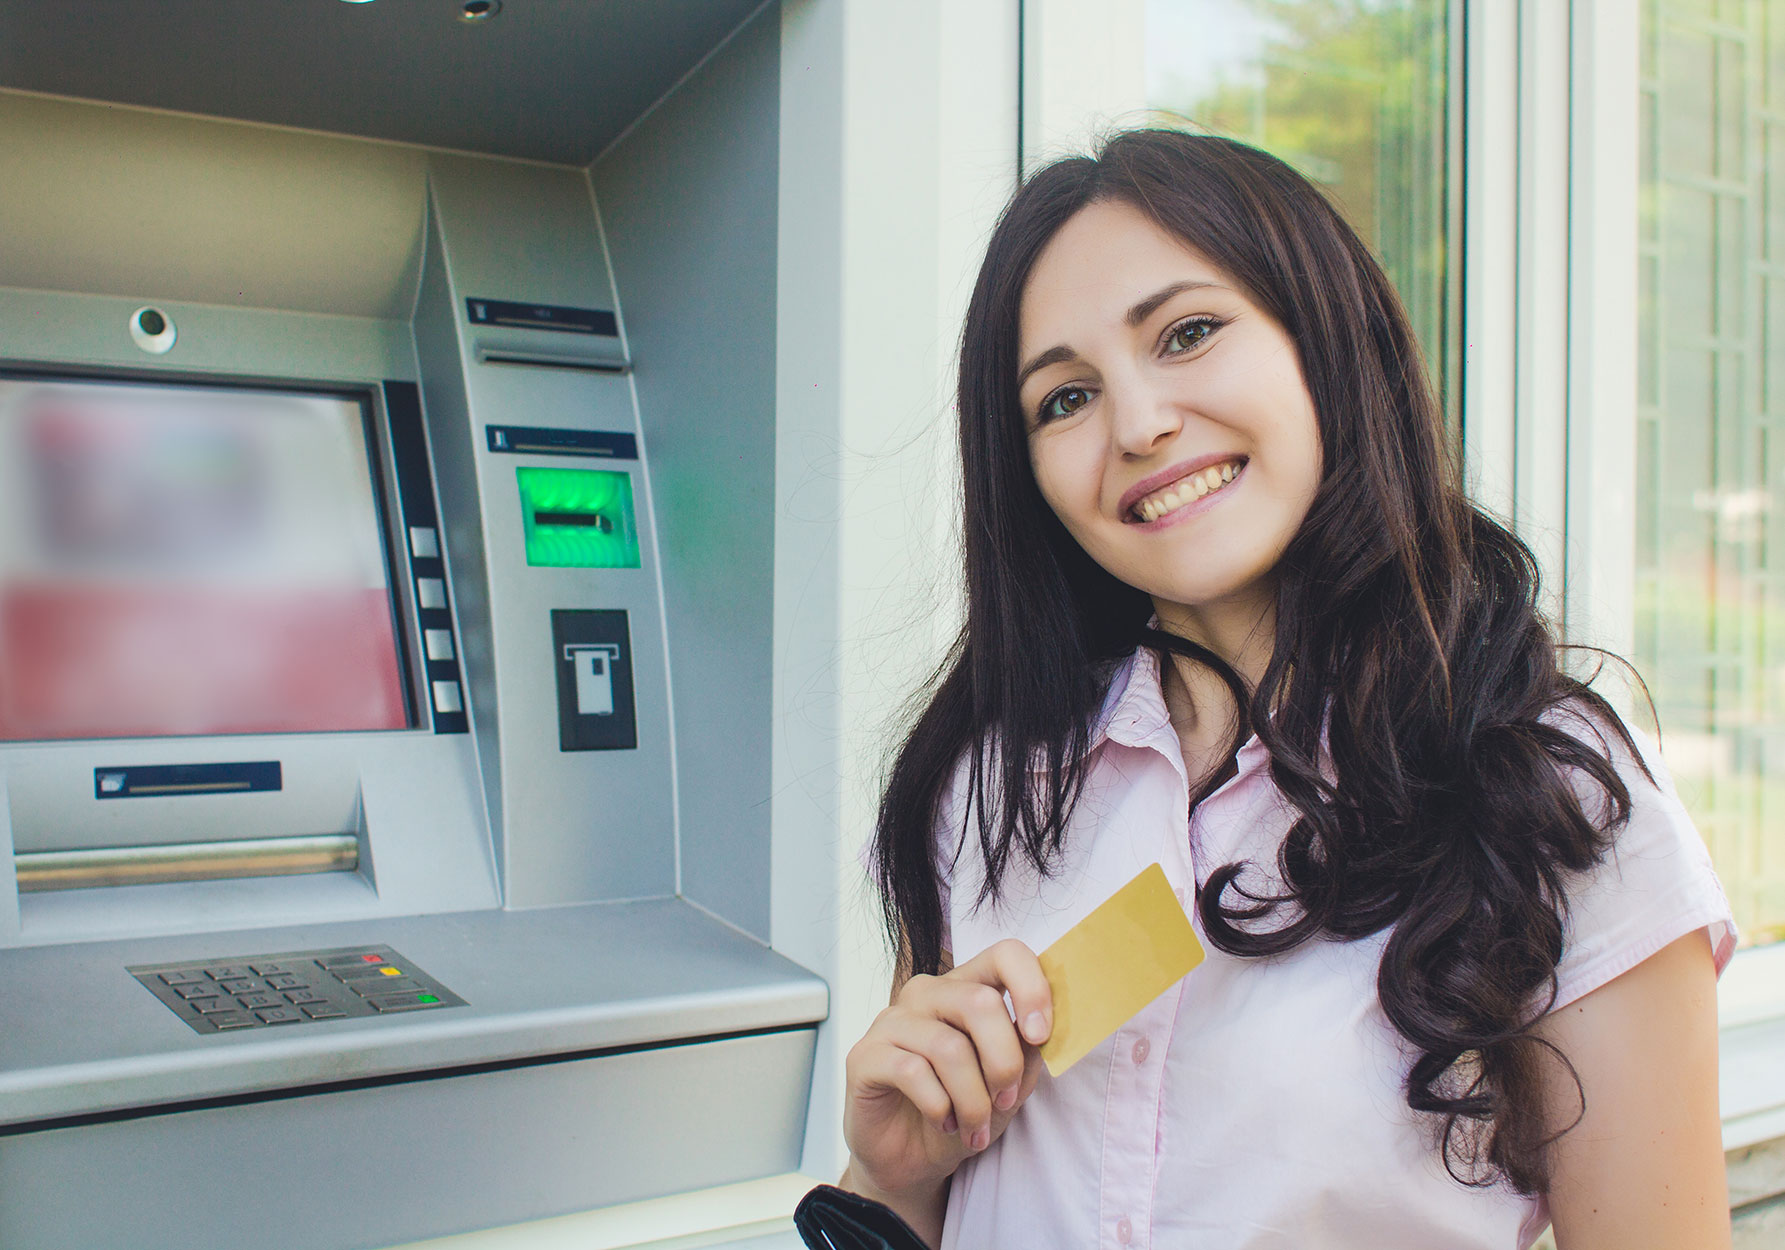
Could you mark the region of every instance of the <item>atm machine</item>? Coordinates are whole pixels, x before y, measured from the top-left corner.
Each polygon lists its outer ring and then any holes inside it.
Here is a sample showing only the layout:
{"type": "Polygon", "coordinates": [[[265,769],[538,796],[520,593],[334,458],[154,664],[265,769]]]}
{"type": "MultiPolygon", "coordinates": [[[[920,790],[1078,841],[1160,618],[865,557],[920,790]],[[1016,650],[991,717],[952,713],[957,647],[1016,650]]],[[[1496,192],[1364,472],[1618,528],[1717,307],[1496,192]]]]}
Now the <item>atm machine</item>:
{"type": "Polygon", "coordinates": [[[650,3],[283,0],[278,4],[63,1],[0,8],[0,1023],[0,1247],[374,1247],[798,1170],[825,981],[767,946],[778,11],[749,0],[650,3]]]}

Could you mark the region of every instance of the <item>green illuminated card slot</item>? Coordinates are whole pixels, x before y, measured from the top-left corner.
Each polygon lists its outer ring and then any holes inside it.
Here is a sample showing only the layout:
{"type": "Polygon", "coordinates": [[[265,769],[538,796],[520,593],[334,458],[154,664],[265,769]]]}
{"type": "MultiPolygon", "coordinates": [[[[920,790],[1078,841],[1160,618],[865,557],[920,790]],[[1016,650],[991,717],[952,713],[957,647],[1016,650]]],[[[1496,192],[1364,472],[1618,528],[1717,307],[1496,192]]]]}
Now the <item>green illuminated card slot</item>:
{"type": "Polygon", "coordinates": [[[612,520],[607,516],[597,512],[560,511],[537,511],[534,516],[535,525],[541,527],[577,527],[596,530],[605,534],[614,532],[612,520]]]}
{"type": "Polygon", "coordinates": [[[639,568],[640,557],[630,476],[626,471],[543,468],[516,468],[521,499],[527,564],[537,567],[610,568],[639,568]]]}

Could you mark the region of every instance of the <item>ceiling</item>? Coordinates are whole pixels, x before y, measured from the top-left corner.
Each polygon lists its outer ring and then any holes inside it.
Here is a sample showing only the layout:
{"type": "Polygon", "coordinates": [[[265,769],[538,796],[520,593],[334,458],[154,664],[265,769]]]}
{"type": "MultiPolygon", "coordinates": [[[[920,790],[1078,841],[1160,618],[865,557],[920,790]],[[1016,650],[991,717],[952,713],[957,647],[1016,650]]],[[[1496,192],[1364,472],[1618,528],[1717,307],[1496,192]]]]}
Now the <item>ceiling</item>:
{"type": "Polygon", "coordinates": [[[504,0],[497,15],[476,24],[460,20],[460,0],[0,0],[0,87],[571,165],[586,165],[759,6],[762,0],[504,0]]]}

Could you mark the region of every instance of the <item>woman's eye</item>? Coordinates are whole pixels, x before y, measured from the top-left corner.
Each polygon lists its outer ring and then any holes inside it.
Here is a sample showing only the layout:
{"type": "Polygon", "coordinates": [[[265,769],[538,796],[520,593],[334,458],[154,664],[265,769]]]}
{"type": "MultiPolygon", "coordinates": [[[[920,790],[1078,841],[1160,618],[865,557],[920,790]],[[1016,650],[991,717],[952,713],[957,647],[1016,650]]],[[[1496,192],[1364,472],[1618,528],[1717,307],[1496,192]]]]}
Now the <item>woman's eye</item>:
{"type": "Polygon", "coordinates": [[[1039,412],[1039,420],[1045,422],[1067,416],[1088,404],[1090,396],[1084,388],[1068,386],[1052,393],[1042,402],[1039,412]]]}
{"type": "Polygon", "coordinates": [[[1213,319],[1199,318],[1179,323],[1168,330],[1165,338],[1164,349],[1167,354],[1177,354],[1196,348],[1219,328],[1213,319]]]}

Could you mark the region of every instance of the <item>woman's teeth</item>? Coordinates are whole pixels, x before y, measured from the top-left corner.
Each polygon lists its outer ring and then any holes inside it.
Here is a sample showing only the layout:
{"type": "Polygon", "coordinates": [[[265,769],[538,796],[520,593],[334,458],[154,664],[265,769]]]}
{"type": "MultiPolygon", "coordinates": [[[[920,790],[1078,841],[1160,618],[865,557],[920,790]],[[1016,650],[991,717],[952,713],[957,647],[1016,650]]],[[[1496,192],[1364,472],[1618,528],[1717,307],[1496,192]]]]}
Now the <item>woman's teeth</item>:
{"type": "Polygon", "coordinates": [[[1235,478],[1244,463],[1236,460],[1227,462],[1187,476],[1168,487],[1145,497],[1132,510],[1144,522],[1151,522],[1183,506],[1221,489],[1235,478]]]}

